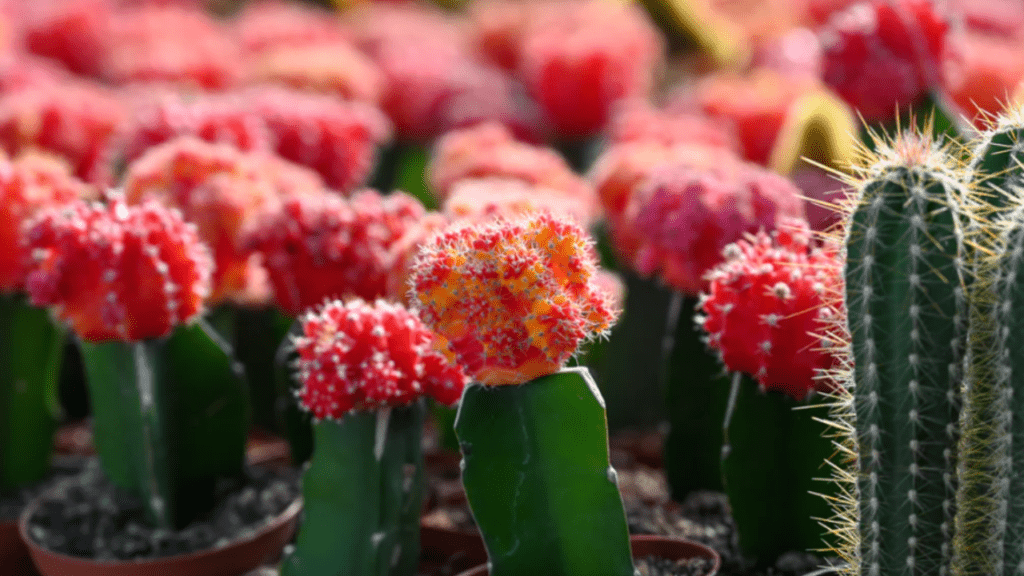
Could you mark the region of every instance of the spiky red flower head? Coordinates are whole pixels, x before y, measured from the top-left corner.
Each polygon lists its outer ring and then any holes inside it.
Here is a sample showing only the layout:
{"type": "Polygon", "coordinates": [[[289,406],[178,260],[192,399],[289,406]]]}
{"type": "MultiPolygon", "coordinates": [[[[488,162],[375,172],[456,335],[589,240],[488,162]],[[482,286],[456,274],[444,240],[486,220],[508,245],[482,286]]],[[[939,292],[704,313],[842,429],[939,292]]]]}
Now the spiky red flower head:
{"type": "Polygon", "coordinates": [[[110,81],[117,83],[168,83],[192,89],[211,90],[223,90],[237,85],[244,80],[245,65],[241,50],[228,33],[227,29],[200,9],[146,4],[117,12],[111,26],[110,50],[104,63],[103,76],[110,81]]]}
{"type": "Polygon", "coordinates": [[[249,301],[254,288],[247,283],[255,277],[248,269],[257,265],[250,254],[242,249],[240,238],[243,229],[251,225],[258,212],[269,203],[292,194],[316,192],[323,189],[323,183],[315,173],[266,153],[245,153],[225,144],[212,144],[185,135],[150,149],[128,167],[123,184],[127,201],[133,205],[154,199],[167,206],[180,209],[186,220],[197,225],[199,236],[212,248],[216,264],[210,301],[224,300],[249,301]]]}
{"type": "Polygon", "coordinates": [[[641,8],[634,4],[586,0],[587,1],[558,3],[560,15],[546,18],[531,28],[524,38],[519,59],[519,72],[530,92],[538,101],[557,132],[570,137],[588,136],[600,130],[607,122],[613,103],[624,98],[648,96],[653,88],[656,75],[663,58],[664,44],[657,30],[641,8]]]}
{"type": "Polygon", "coordinates": [[[55,158],[38,155],[28,155],[12,160],[5,157],[0,158],[0,206],[4,206],[0,213],[0,293],[12,292],[22,290],[27,272],[24,248],[24,223],[42,210],[92,196],[95,190],[72,176],[65,164],[55,158]]]}
{"type": "Polygon", "coordinates": [[[290,198],[263,213],[243,239],[243,245],[263,253],[278,304],[289,313],[295,315],[328,299],[352,296],[373,300],[386,294],[389,273],[395,262],[392,248],[425,213],[423,206],[412,197],[399,193],[383,196],[371,189],[356,194],[349,200],[327,192],[290,198]]]}
{"type": "Polygon", "coordinates": [[[246,107],[263,120],[270,133],[272,150],[285,159],[310,168],[320,174],[329,187],[344,192],[348,192],[363,184],[374,167],[378,148],[392,138],[392,125],[378,108],[362,102],[346,102],[325,95],[311,94],[280,88],[269,87],[242,92],[240,96],[246,107]]]}
{"type": "Polygon", "coordinates": [[[20,7],[23,12],[21,20],[25,45],[32,53],[58,61],[73,73],[91,76],[100,76],[110,45],[110,25],[115,9],[112,0],[81,0],[73,2],[57,1],[23,2],[20,7]]]}
{"type": "Polygon", "coordinates": [[[32,262],[26,282],[26,289],[34,305],[47,305],[83,339],[89,341],[135,341],[162,337],[178,324],[190,322],[200,314],[209,291],[213,262],[208,249],[199,239],[194,226],[185,222],[179,213],[152,202],[130,208],[119,198],[114,198],[106,205],[79,201],[61,208],[45,211],[33,222],[26,236],[32,262]]]}
{"type": "Polygon", "coordinates": [[[458,181],[453,187],[441,210],[453,219],[465,219],[476,222],[488,221],[498,217],[510,218],[533,212],[547,212],[569,216],[586,227],[593,223],[599,214],[596,204],[560,191],[542,186],[535,186],[519,180],[499,177],[469,178],[458,181]]]}
{"type": "Polygon", "coordinates": [[[286,46],[264,52],[254,63],[254,76],[257,81],[281,84],[295,88],[330,95],[348,100],[355,100],[376,104],[380,102],[384,88],[384,80],[380,71],[372,60],[348,43],[339,42],[332,44],[319,44],[307,46],[286,46]]]}
{"type": "Polygon", "coordinates": [[[635,256],[634,267],[640,274],[647,276],[659,272],[663,281],[676,290],[689,294],[696,294],[706,286],[705,273],[721,261],[721,251],[727,245],[760,229],[772,230],[783,216],[804,219],[804,209],[799,190],[786,178],[751,164],[734,163],[730,166],[695,171],[690,165],[665,165],[648,179],[643,190],[634,198],[638,205],[630,217],[629,227],[637,234],[640,244],[635,256]]]}
{"type": "Polygon", "coordinates": [[[438,334],[443,353],[466,370],[475,381],[490,385],[520,384],[561,369],[582,342],[606,333],[618,314],[611,308],[608,295],[598,290],[594,282],[595,258],[587,233],[569,217],[537,214],[521,219],[483,224],[452,226],[422,247],[410,280],[412,297],[426,325],[438,334]]]}
{"type": "Polygon", "coordinates": [[[70,163],[75,176],[91,183],[105,185],[110,183],[109,144],[126,113],[122,104],[102,88],[83,82],[39,86],[4,95],[0,100],[0,146],[13,156],[27,150],[42,150],[61,156],[70,163]]]}
{"type": "Polygon", "coordinates": [[[813,247],[806,224],[796,221],[781,223],[778,229],[770,234],[763,231],[728,246],[724,251],[726,259],[709,273],[710,289],[702,297],[697,322],[708,335],[708,345],[719,353],[724,364],[730,371],[747,373],[755,377],[763,390],[780,391],[800,401],[812,391],[829,391],[832,385],[815,379],[818,372],[832,367],[836,358],[821,337],[835,312],[830,305],[839,289],[842,267],[836,249],[813,247]]]}
{"type": "Polygon", "coordinates": [[[302,317],[303,334],[294,340],[299,356],[297,364],[301,386],[297,393],[301,406],[317,419],[339,419],[352,410],[370,411],[391,407],[406,406],[426,395],[448,406],[457,402],[467,381],[465,374],[432,347],[433,335],[416,316],[402,306],[378,300],[371,305],[357,298],[344,303],[331,300],[302,317]]]}
{"type": "Polygon", "coordinates": [[[596,199],[592,188],[581,178],[574,173],[562,157],[554,150],[517,141],[506,127],[494,122],[488,122],[473,127],[450,132],[438,141],[427,169],[427,179],[435,196],[442,200],[447,198],[453,186],[461,180],[468,178],[495,177],[519,180],[528,184],[561,191],[565,194],[579,198],[584,202],[594,203],[596,199]]]}
{"type": "Polygon", "coordinates": [[[889,120],[894,116],[897,106],[903,109],[917,102],[929,89],[937,86],[941,80],[941,61],[948,24],[929,0],[866,0],[835,14],[819,32],[824,52],[824,80],[868,121],[889,120]]]}
{"type": "Polygon", "coordinates": [[[191,136],[210,142],[225,143],[243,151],[271,149],[271,136],[265,123],[247,107],[243,99],[234,95],[207,95],[188,97],[176,92],[161,92],[154,95],[144,96],[132,116],[119,132],[115,145],[116,152],[125,163],[134,160],[150,148],[180,136],[191,136]]]}
{"type": "Polygon", "coordinates": [[[330,12],[295,2],[262,1],[247,3],[233,22],[234,31],[242,47],[247,53],[254,54],[282,47],[307,46],[345,41],[348,37],[340,25],[335,15],[330,12]]]}

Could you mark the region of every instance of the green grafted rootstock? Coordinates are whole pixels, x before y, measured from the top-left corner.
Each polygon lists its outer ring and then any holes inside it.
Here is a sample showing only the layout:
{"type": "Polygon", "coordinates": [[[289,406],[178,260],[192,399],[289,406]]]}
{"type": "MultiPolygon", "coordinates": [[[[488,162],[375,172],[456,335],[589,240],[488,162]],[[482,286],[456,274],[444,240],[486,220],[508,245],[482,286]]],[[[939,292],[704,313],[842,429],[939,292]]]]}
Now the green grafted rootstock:
{"type": "Polygon", "coordinates": [[[304,518],[294,553],[284,562],[281,576],[415,576],[419,554],[419,519],[423,494],[422,437],[426,410],[425,401],[421,400],[408,407],[372,412],[351,412],[340,421],[326,420],[313,425],[315,446],[310,465],[303,477],[304,518]]]}
{"type": "Polygon", "coordinates": [[[603,400],[586,368],[568,368],[521,385],[491,386],[472,384],[465,389],[455,424],[463,455],[463,482],[472,512],[487,546],[491,576],[521,576],[532,573],[548,576],[632,576],[633,569],[627,525],[614,470],[610,467],[607,428],[603,400]]]}
{"type": "Polygon", "coordinates": [[[247,392],[241,372],[223,343],[214,338],[203,325],[181,326],[165,338],[132,343],[123,342],[81,343],[94,415],[94,438],[102,469],[113,483],[146,499],[152,522],[161,527],[180,527],[214,506],[217,486],[242,478],[249,408],[247,392]]]}
{"type": "Polygon", "coordinates": [[[22,296],[0,296],[0,491],[13,490],[43,479],[49,470],[53,443],[53,435],[59,411],[57,390],[64,338],[63,333],[53,325],[46,310],[30,307],[22,296]]]}

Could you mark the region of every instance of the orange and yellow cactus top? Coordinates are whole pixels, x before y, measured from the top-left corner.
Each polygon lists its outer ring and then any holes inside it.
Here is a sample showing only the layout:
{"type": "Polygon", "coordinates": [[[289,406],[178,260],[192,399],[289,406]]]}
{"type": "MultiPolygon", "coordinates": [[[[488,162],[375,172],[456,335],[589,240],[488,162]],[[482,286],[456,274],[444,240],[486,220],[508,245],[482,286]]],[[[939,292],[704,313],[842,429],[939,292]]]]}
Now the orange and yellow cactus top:
{"type": "Polygon", "coordinates": [[[520,384],[559,370],[577,350],[580,343],[606,333],[618,315],[609,298],[595,283],[596,264],[592,243],[583,228],[570,218],[543,213],[516,220],[499,220],[488,224],[455,225],[437,235],[422,248],[410,278],[411,298],[425,324],[438,334],[442,351],[476,381],[488,385],[520,384]]]}

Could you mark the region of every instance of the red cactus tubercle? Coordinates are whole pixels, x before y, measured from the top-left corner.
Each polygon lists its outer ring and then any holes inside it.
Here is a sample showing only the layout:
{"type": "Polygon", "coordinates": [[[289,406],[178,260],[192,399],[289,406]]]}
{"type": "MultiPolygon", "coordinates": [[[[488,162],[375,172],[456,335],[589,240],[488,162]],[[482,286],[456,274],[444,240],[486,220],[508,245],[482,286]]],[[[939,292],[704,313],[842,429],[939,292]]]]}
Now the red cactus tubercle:
{"type": "Polygon", "coordinates": [[[210,290],[210,280],[213,264],[208,248],[200,241],[194,226],[185,222],[180,214],[154,202],[129,207],[118,197],[105,204],[79,202],[44,212],[33,222],[26,236],[31,260],[26,289],[34,305],[48,305],[83,339],[89,341],[136,341],[164,336],[177,324],[186,323],[197,317],[210,290]]]}
{"type": "Polygon", "coordinates": [[[302,318],[302,335],[293,341],[300,357],[297,362],[301,387],[297,392],[301,406],[318,419],[339,419],[352,410],[372,410],[409,404],[423,396],[428,396],[444,404],[455,404],[468,380],[461,370],[432,348],[433,335],[416,316],[401,306],[378,300],[372,304],[355,299],[345,303],[336,300],[327,302],[302,318]]]}
{"type": "Polygon", "coordinates": [[[605,333],[617,317],[608,295],[598,289],[594,281],[596,266],[591,242],[585,231],[570,218],[542,214],[511,221],[501,220],[487,224],[452,226],[433,238],[420,251],[410,279],[412,298],[426,325],[436,332],[445,355],[459,364],[477,381],[489,385],[521,384],[539,376],[557,372],[577,350],[580,343],[605,333]]]}
{"type": "Polygon", "coordinates": [[[835,249],[812,247],[809,231],[804,223],[787,222],[770,234],[763,231],[728,246],[725,251],[726,260],[709,273],[710,290],[702,296],[697,322],[708,335],[708,345],[719,353],[728,370],[753,375],[764,390],[781,391],[801,401],[812,391],[829,391],[833,385],[816,377],[818,371],[833,367],[834,357],[821,336],[836,311],[828,305],[839,288],[841,265],[835,249]]]}

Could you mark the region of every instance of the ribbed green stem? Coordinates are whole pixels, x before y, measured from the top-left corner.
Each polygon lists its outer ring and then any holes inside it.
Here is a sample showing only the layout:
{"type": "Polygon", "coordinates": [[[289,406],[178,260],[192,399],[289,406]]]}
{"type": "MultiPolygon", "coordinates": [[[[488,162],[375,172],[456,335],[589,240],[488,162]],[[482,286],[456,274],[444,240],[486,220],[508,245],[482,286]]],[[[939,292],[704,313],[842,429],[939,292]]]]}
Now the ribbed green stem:
{"type": "Polygon", "coordinates": [[[729,376],[725,374],[720,362],[706,347],[702,331],[693,320],[698,299],[676,292],[671,302],[663,345],[664,355],[662,362],[670,426],[664,449],[665,469],[673,500],[681,501],[691,492],[697,490],[719,490],[723,489],[722,470],[723,424],[729,392],[729,376]]]}
{"type": "Polygon", "coordinates": [[[488,550],[491,576],[521,576],[532,573],[548,576],[632,576],[633,570],[627,526],[614,470],[610,467],[607,429],[602,398],[586,369],[566,369],[521,385],[487,387],[472,383],[464,392],[455,425],[463,453],[463,482],[472,512],[488,550]]]}
{"type": "Polygon", "coordinates": [[[415,576],[419,554],[419,518],[423,494],[423,460],[421,442],[426,411],[425,403],[420,401],[408,407],[347,414],[341,421],[321,421],[314,425],[315,447],[309,467],[303,475],[304,516],[294,553],[287,558],[282,568],[281,576],[415,576]]]}
{"type": "Polygon", "coordinates": [[[997,302],[994,308],[997,330],[994,373],[998,379],[998,384],[1001,427],[1008,431],[996,449],[997,454],[1005,459],[997,463],[1000,471],[996,502],[1003,525],[996,528],[1005,528],[997,542],[1002,546],[990,574],[1018,576],[1024,574],[1024,261],[1024,224],[1018,217],[1022,214],[1018,211],[1013,226],[1005,236],[1005,244],[998,255],[1000,273],[996,287],[997,302]]]}
{"type": "Polygon", "coordinates": [[[201,325],[178,328],[166,338],[135,343],[115,342],[81,344],[94,416],[94,440],[103,470],[113,483],[142,497],[148,506],[149,521],[163,528],[181,527],[214,507],[218,488],[241,479],[248,422],[248,398],[241,372],[220,341],[201,325]]]}
{"type": "Polygon", "coordinates": [[[773,565],[778,556],[791,550],[808,551],[837,543],[825,541],[825,532],[818,520],[829,516],[829,505],[821,495],[834,492],[834,487],[822,480],[830,475],[827,461],[834,451],[825,425],[815,419],[827,416],[819,397],[807,403],[801,403],[780,392],[760,392],[754,380],[736,375],[740,390],[726,430],[722,466],[726,491],[739,537],[740,550],[762,566],[773,565]]]}
{"type": "Polygon", "coordinates": [[[966,319],[961,215],[958,211],[964,190],[949,173],[909,162],[903,166],[890,166],[863,183],[849,226],[847,244],[846,295],[854,363],[853,379],[859,449],[860,567],[863,575],[936,575],[946,573],[951,553],[956,471],[956,445],[966,319]]]}
{"type": "Polygon", "coordinates": [[[57,392],[64,338],[63,333],[53,325],[46,310],[30,307],[22,296],[0,295],[0,492],[21,488],[44,478],[49,470],[53,444],[53,435],[60,408],[58,403],[57,392]]]}

